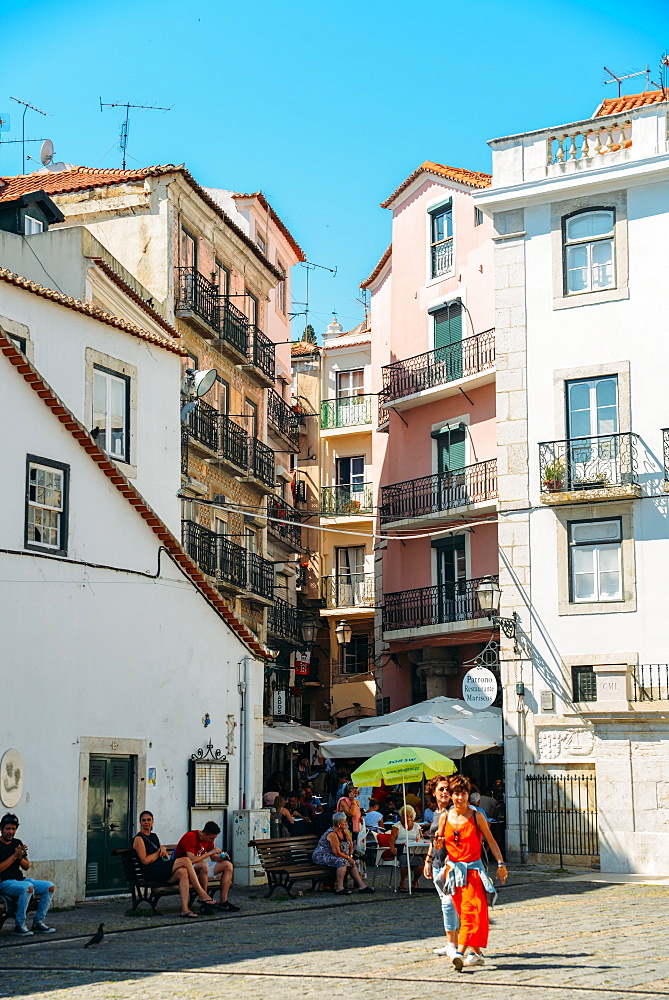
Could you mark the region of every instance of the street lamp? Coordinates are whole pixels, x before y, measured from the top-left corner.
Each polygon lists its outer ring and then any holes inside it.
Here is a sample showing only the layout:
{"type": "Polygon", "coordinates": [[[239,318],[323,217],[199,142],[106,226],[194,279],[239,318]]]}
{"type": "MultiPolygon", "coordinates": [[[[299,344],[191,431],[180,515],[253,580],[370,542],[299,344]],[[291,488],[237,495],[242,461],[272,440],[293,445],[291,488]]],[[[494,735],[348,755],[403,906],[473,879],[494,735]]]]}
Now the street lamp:
{"type": "Polygon", "coordinates": [[[319,626],[319,622],[314,617],[306,614],[302,619],[300,627],[302,638],[306,646],[310,646],[314,643],[319,626]]]}
{"type": "Polygon", "coordinates": [[[500,605],[501,591],[497,579],[491,576],[482,578],[477,588],[477,595],[481,609],[495,626],[499,627],[506,637],[512,639],[517,640],[517,628],[521,618],[516,611],[511,618],[500,617],[498,613],[500,605]]]}
{"type": "Polygon", "coordinates": [[[338,645],[347,644],[351,641],[352,633],[351,625],[344,621],[340,621],[335,628],[335,634],[338,645]]]}

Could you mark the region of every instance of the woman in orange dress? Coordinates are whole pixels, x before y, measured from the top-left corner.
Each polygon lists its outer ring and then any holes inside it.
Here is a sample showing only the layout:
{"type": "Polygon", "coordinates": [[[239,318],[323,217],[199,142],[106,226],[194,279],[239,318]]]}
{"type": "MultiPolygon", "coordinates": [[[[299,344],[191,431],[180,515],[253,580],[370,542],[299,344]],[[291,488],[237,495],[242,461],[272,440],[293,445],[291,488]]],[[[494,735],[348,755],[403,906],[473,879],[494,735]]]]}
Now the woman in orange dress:
{"type": "Polygon", "coordinates": [[[434,842],[436,846],[445,846],[447,854],[447,867],[445,871],[445,891],[451,895],[460,920],[457,952],[452,957],[453,965],[459,973],[464,967],[483,965],[482,949],[487,946],[489,930],[488,905],[495,895],[494,888],[481,861],[481,839],[485,838],[498,864],[498,877],[503,884],[507,879],[507,871],[498,845],[491,833],[485,817],[468,803],[471,785],[468,779],[460,774],[449,779],[452,807],[442,813],[434,842]],[[466,957],[467,948],[473,949],[466,957]]]}

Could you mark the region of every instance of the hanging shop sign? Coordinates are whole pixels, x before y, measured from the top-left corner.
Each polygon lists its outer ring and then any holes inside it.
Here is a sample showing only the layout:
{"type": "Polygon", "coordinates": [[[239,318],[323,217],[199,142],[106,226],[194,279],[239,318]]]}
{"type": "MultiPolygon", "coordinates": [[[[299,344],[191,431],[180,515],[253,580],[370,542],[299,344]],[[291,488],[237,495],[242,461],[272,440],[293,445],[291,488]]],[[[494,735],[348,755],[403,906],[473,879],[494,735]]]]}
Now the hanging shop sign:
{"type": "Polygon", "coordinates": [[[464,701],[474,709],[483,709],[491,706],[497,697],[498,689],[497,679],[491,670],[478,666],[469,670],[464,676],[462,682],[462,694],[464,701]]]}

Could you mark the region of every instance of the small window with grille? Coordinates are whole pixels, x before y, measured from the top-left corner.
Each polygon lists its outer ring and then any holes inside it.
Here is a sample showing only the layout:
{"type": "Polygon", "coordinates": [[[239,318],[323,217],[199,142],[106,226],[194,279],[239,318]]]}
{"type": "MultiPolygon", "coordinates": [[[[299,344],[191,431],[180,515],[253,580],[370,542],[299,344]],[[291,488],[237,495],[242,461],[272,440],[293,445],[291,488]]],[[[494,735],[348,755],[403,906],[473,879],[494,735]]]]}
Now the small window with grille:
{"type": "Polygon", "coordinates": [[[597,702],[597,686],[596,675],[591,665],[572,667],[572,696],[574,702],[597,702]]]}

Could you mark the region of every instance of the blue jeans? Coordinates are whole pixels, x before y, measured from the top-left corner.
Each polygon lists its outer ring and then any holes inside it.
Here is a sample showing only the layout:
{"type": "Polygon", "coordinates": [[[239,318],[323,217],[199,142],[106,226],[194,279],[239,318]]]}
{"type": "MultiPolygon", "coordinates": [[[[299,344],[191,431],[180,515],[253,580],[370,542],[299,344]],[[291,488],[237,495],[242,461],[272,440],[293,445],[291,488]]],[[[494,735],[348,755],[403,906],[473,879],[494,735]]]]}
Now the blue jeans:
{"type": "Polygon", "coordinates": [[[39,922],[44,920],[52,899],[52,894],[49,890],[53,887],[53,883],[48,881],[25,878],[21,880],[8,879],[0,882],[0,894],[17,900],[17,909],[15,919],[17,925],[25,925],[28,905],[33,895],[37,898],[37,908],[34,920],[39,922]],[[28,891],[32,885],[33,892],[28,891]]]}
{"type": "Polygon", "coordinates": [[[444,891],[444,882],[442,876],[445,870],[445,866],[441,867],[433,866],[433,880],[441,901],[444,926],[446,932],[459,930],[459,918],[452,899],[451,895],[444,891]]]}

